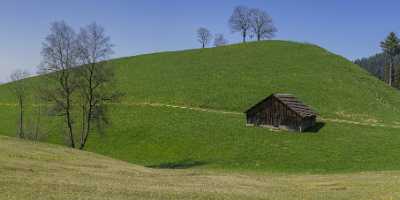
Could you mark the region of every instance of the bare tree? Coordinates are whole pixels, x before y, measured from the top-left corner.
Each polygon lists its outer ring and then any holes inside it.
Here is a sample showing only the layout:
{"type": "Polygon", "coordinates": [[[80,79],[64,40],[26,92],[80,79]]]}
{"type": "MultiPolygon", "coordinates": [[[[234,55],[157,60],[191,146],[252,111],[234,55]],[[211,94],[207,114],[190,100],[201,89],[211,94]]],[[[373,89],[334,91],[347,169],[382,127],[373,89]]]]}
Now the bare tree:
{"type": "Polygon", "coordinates": [[[79,54],[80,66],[78,71],[80,76],[81,83],[79,87],[82,99],[82,129],[80,141],[80,149],[83,149],[92,130],[92,123],[96,122],[98,129],[100,123],[107,123],[106,110],[107,110],[105,102],[115,100],[117,94],[111,86],[113,79],[113,68],[106,65],[108,64],[107,60],[113,52],[112,49],[113,46],[110,42],[110,38],[106,36],[104,28],[95,23],[93,23],[81,29],[78,38],[79,54]]]}
{"type": "MultiPolygon", "coordinates": [[[[49,73],[45,76],[56,82],[55,86],[48,89],[45,93],[47,99],[53,102],[54,106],[54,111],[56,115],[65,117],[64,118],[67,129],[67,139],[68,137],[70,147],[75,148],[74,132],[73,125],[74,123],[72,114],[73,104],[73,94],[76,90],[77,86],[77,82],[73,75],[73,68],[77,66],[78,50],[76,40],[76,34],[74,30],[63,21],[51,23],[50,34],[46,37],[42,48],[43,64],[40,71],[44,73],[49,73]]],[[[51,85],[53,82],[49,82],[51,85]]]]}
{"type": "Polygon", "coordinates": [[[202,46],[202,48],[205,48],[209,43],[212,39],[212,35],[210,31],[207,29],[202,27],[197,30],[198,43],[199,42],[200,42],[202,46]]]}
{"type": "Polygon", "coordinates": [[[247,39],[248,32],[251,26],[251,24],[250,11],[248,7],[242,6],[237,6],[234,10],[232,16],[230,17],[229,22],[230,28],[232,32],[239,32],[242,34],[243,42],[246,42],[246,37],[247,39]]]}
{"type": "Polygon", "coordinates": [[[252,33],[256,36],[258,42],[262,39],[268,39],[272,38],[277,30],[273,24],[272,18],[264,11],[259,9],[252,9],[248,12],[250,12],[251,29],[252,33]]]}
{"type": "Polygon", "coordinates": [[[214,45],[215,47],[222,46],[228,44],[228,42],[225,38],[223,34],[216,34],[214,38],[215,38],[214,41],[214,45]]]}
{"type": "Polygon", "coordinates": [[[44,99],[42,95],[43,93],[43,89],[48,87],[50,86],[47,86],[46,82],[38,82],[30,88],[33,93],[31,97],[33,103],[28,125],[27,132],[26,131],[27,137],[28,139],[38,141],[48,135],[47,134],[45,127],[41,126],[43,122],[46,118],[45,119],[43,115],[46,113],[48,104],[48,102],[44,99]]]}
{"type": "Polygon", "coordinates": [[[26,71],[21,70],[17,70],[11,74],[11,81],[13,81],[11,88],[12,91],[17,99],[19,111],[18,129],[18,133],[17,133],[20,138],[24,138],[25,137],[24,128],[24,106],[26,95],[26,87],[25,83],[23,79],[27,78],[30,74],[26,71]]]}

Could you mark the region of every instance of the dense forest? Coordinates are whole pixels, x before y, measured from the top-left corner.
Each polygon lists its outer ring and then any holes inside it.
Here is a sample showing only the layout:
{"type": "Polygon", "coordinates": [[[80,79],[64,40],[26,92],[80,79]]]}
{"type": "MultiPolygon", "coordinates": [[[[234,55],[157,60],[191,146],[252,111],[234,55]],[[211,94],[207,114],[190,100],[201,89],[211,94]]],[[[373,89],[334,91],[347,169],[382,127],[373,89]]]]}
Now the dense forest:
{"type": "MultiPolygon", "coordinates": [[[[366,70],[370,73],[375,76],[381,80],[385,81],[387,76],[387,73],[385,76],[385,69],[388,65],[387,59],[384,53],[380,53],[369,57],[358,59],[357,59],[353,62],[358,65],[362,68],[366,70]]],[[[400,70],[394,70],[396,71],[394,87],[399,88],[400,90],[400,76],[399,71],[400,70]]],[[[395,61],[394,63],[396,67],[396,69],[400,66],[400,56],[396,56],[394,60],[395,61]]]]}

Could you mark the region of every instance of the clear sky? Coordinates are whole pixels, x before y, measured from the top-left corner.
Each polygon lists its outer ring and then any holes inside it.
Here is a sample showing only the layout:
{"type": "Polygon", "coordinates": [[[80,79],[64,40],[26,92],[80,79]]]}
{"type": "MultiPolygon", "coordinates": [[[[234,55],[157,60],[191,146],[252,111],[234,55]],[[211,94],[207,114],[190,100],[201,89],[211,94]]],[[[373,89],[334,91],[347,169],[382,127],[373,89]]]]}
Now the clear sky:
{"type": "Polygon", "coordinates": [[[400,1],[396,0],[365,1],[361,0],[197,0],[50,0],[0,0],[0,81],[7,81],[10,73],[16,69],[30,69],[33,73],[35,67],[40,63],[41,59],[40,51],[42,42],[48,32],[50,22],[58,20],[64,20],[76,29],[82,26],[95,21],[103,26],[111,37],[115,52],[114,57],[120,57],[159,51],[178,50],[196,48],[200,46],[197,42],[195,36],[196,29],[201,26],[207,27],[214,33],[223,33],[232,44],[240,41],[239,35],[230,32],[227,22],[235,6],[242,5],[264,9],[273,17],[275,24],[279,31],[275,39],[292,40],[317,44],[333,52],[351,59],[367,56],[380,52],[379,43],[390,31],[400,32],[400,1]]]}

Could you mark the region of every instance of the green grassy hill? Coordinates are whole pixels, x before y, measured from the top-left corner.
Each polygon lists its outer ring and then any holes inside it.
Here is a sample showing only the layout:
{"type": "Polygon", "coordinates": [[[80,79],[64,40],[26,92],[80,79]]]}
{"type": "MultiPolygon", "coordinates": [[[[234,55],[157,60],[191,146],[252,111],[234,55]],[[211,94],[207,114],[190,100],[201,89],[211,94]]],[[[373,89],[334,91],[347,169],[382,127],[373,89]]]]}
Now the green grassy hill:
{"type": "MultiPolygon", "coordinates": [[[[164,168],[186,167],[209,168],[220,170],[250,170],[282,172],[322,172],[384,170],[393,170],[400,169],[400,162],[397,158],[400,154],[400,118],[400,93],[384,84],[344,58],[333,54],[317,46],[283,41],[267,41],[235,45],[216,48],[152,54],[118,59],[111,61],[116,68],[117,88],[127,93],[122,103],[111,107],[112,125],[104,135],[91,138],[87,147],[89,151],[96,152],[141,165],[164,168]],[[250,106],[274,92],[292,93],[311,106],[319,113],[324,126],[317,133],[299,134],[271,131],[267,129],[245,127],[244,115],[239,114],[250,106]],[[189,109],[161,106],[163,104],[209,109],[228,112],[213,112],[209,110],[189,109]]],[[[14,102],[8,90],[9,85],[1,85],[0,90],[0,133],[12,135],[10,130],[15,130],[16,108],[9,104],[14,102]]],[[[59,126],[50,126],[51,135],[47,140],[54,143],[63,143],[59,126]]],[[[41,81],[41,76],[27,80],[33,85],[41,81]]]]}
{"type": "Polygon", "coordinates": [[[400,172],[379,172],[327,175],[282,175],[265,173],[261,174],[247,173],[225,173],[196,170],[162,170],[145,168],[95,154],[52,145],[29,142],[0,136],[0,200],[34,200],[39,199],[44,200],[51,199],[64,200],[77,199],[97,199],[150,199],[154,200],[161,199],[260,199],[341,199],[396,199],[400,197],[400,192],[398,186],[400,172]]]}

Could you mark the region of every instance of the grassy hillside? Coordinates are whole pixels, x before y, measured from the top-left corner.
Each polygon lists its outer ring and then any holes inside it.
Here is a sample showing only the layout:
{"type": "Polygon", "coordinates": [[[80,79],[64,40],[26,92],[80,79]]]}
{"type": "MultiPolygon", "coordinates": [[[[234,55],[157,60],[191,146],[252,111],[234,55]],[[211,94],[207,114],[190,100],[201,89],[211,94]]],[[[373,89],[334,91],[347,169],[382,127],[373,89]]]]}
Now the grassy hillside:
{"type": "Polygon", "coordinates": [[[399,112],[400,95],[366,72],[342,57],[334,55],[316,46],[282,41],[267,41],[201,50],[154,54],[116,60],[114,65],[118,68],[119,87],[128,94],[127,101],[146,101],[185,105],[189,105],[227,110],[243,111],[264,97],[274,92],[293,93],[312,106],[323,115],[334,115],[338,112],[353,114],[364,114],[379,118],[397,120],[399,112]]]}
{"type": "Polygon", "coordinates": [[[150,169],[111,159],[91,153],[73,150],[52,145],[34,143],[0,136],[0,200],[35,199],[117,199],[207,199],[342,199],[396,199],[400,197],[400,192],[398,185],[400,175],[398,171],[391,172],[324,175],[293,175],[238,173],[220,173],[195,170],[164,170],[150,169]]]}
{"type": "MultiPolygon", "coordinates": [[[[400,128],[400,94],[347,60],[316,46],[283,41],[266,41],[207,49],[160,53],[113,60],[112,64],[116,67],[117,88],[127,94],[121,105],[112,105],[111,111],[113,124],[104,135],[91,138],[87,146],[88,150],[141,165],[163,168],[187,167],[208,168],[231,170],[250,170],[284,172],[332,172],[400,169],[400,160],[396,159],[400,154],[400,128]],[[244,116],[239,113],[273,92],[293,93],[321,114],[321,130],[307,134],[295,134],[245,127],[244,116]],[[228,111],[236,113],[207,112],[159,106],[152,106],[144,103],[157,103],[228,111]]],[[[0,89],[0,134],[13,135],[10,130],[15,130],[16,108],[8,103],[14,102],[8,90],[9,85],[2,85],[0,89]]],[[[49,128],[50,135],[46,140],[55,143],[62,143],[61,130],[54,121],[49,128]]],[[[33,86],[42,81],[41,77],[26,80],[33,86]]]]}

